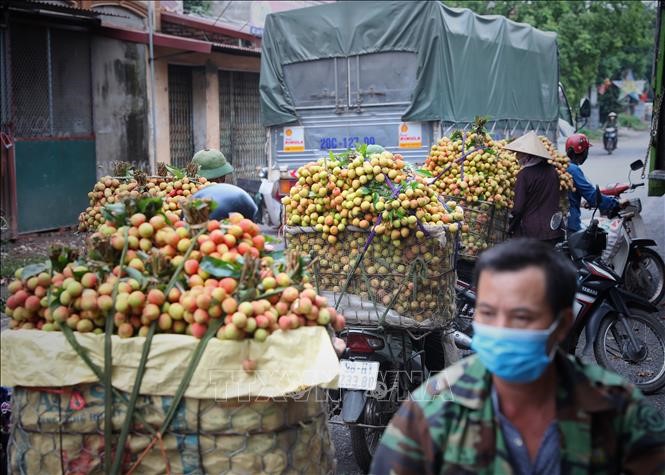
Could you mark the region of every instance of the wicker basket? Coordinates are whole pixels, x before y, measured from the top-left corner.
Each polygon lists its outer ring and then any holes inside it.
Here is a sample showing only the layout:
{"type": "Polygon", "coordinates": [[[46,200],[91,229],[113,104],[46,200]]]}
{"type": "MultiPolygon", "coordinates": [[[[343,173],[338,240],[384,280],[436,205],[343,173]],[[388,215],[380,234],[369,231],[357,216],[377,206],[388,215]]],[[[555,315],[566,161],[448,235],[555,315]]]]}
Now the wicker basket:
{"type": "Polygon", "coordinates": [[[426,238],[419,240],[414,236],[407,237],[398,248],[390,241],[385,242],[380,235],[371,239],[368,231],[350,227],[338,236],[338,241],[332,245],[325,241],[322,236],[311,228],[286,227],[285,234],[287,248],[308,254],[314,259],[313,268],[315,282],[321,292],[335,302],[346,317],[348,323],[366,325],[381,323],[394,326],[417,328],[436,328],[444,326],[451,320],[454,312],[454,294],[455,272],[454,262],[455,240],[451,239],[445,228],[427,228],[426,238]],[[366,245],[367,251],[361,254],[366,245]],[[361,255],[361,261],[355,265],[361,255]]]}

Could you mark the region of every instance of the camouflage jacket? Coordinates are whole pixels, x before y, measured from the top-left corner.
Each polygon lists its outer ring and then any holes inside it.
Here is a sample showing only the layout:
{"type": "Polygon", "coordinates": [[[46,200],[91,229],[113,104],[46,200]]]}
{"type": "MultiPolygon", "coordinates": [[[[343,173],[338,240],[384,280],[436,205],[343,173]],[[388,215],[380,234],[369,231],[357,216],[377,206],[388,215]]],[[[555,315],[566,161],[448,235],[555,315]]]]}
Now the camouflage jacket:
{"type": "MultiPolygon", "coordinates": [[[[376,451],[370,473],[378,475],[397,474],[403,475],[446,474],[506,474],[513,473],[502,432],[495,416],[491,396],[491,375],[475,355],[458,362],[429,380],[412,394],[395,415],[386,430],[376,451]]],[[[594,365],[585,365],[571,357],[559,353],[556,358],[558,385],[556,400],[556,415],[561,441],[561,474],[614,473],[631,473],[638,474],[665,473],[665,415],[646,402],[640,392],[616,375],[594,365]]]]}

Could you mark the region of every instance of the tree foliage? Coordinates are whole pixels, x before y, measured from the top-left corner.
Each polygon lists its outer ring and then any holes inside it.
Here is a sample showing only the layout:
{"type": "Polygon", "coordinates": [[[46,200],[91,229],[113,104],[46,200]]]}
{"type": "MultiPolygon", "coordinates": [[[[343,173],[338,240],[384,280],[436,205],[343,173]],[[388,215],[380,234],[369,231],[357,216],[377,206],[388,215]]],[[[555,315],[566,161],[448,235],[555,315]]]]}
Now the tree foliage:
{"type": "Polygon", "coordinates": [[[191,13],[200,15],[204,15],[210,12],[211,6],[211,2],[208,0],[183,0],[183,9],[184,13],[191,13]]]}
{"type": "Polygon", "coordinates": [[[655,3],[632,0],[600,1],[572,0],[526,1],[445,0],[444,4],[451,7],[468,8],[479,14],[503,15],[514,21],[526,23],[542,30],[556,32],[560,58],[560,78],[565,87],[572,104],[578,103],[581,98],[587,95],[588,88],[608,78],[618,80],[626,69],[633,69],[636,79],[645,78],[650,79],[655,37],[655,22],[656,18],[655,3]]]}

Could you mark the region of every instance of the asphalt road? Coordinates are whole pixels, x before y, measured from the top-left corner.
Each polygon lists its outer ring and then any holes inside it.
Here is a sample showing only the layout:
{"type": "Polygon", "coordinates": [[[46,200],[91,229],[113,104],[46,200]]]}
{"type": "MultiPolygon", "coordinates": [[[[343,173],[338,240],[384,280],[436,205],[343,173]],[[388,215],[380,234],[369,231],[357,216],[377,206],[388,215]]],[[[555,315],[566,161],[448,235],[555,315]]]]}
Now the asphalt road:
{"type": "MultiPolygon", "coordinates": [[[[622,130],[620,135],[617,149],[609,156],[602,147],[602,142],[594,142],[588,159],[583,168],[587,176],[592,182],[602,187],[619,182],[627,182],[630,163],[638,159],[644,160],[649,140],[648,132],[635,132],[628,130],[622,130]]],[[[665,260],[665,197],[647,197],[647,191],[646,186],[635,190],[631,197],[637,197],[641,198],[643,206],[642,216],[644,221],[646,233],[645,237],[653,239],[658,243],[658,251],[665,260]]],[[[347,475],[358,475],[363,474],[354,461],[349,432],[346,427],[331,423],[331,431],[338,461],[337,473],[347,475]]],[[[665,391],[661,390],[659,394],[647,396],[647,400],[665,413],[665,391]]],[[[641,171],[633,173],[632,178],[633,182],[641,182],[641,171]]],[[[660,313],[661,321],[665,321],[665,306],[660,313]]],[[[593,360],[593,355],[587,355],[585,359],[593,360]]]]}
{"type": "MultiPolygon", "coordinates": [[[[637,132],[629,130],[620,130],[618,148],[609,156],[604,149],[601,142],[593,141],[587,161],[582,167],[588,179],[602,188],[609,184],[622,183],[627,183],[630,163],[639,159],[644,161],[649,141],[649,131],[637,132]]],[[[658,251],[665,260],[665,196],[657,197],[647,197],[647,186],[638,188],[630,194],[626,193],[621,196],[625,198],[639,197],[642,201],[643,209],[641,214],[644,221],[646,233],[644,237],[654,239],[658,244],[658,251]]],[[[635,171],[631,176],[633,184],[647,181],[641,178],[641,171],[635,171]]]]}

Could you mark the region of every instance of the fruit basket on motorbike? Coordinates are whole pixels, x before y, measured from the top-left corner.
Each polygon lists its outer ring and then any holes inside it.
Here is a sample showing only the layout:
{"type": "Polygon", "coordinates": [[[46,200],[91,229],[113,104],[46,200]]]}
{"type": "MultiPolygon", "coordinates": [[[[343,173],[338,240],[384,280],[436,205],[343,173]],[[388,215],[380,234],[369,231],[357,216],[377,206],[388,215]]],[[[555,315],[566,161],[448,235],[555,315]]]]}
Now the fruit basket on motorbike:
{"type": "Polygon", "coordinates": [[[464,210],[464,224],[461,228],[459,256],[461,259],[474,261],[482,251],[506,240],[508,228],[508,210],[498,207],[495,203],[486,201],[478,201],[470,203],[462,198],[453,196],[444,196],[445,200],[457,202],[464,210]]]}
{"type": "Polygon", "coordinates": [[[373,238],[368,230],[349,226],[338,238],[336,244],[331,244],[312,228],[296,227],[285,227],[286,248],[311,255],[313,261],[311,266],[315,284],[324,295],[337,304],[349,324],[362,325],[382,324],[399,327],[421,329],[438,328],[448,325],[454,313],[455,253],[454,235],[449,234],[445,227],[426,227],[428,235],[420,240],[413,236],[406,238],[397,246],[391,241],[385,242],[378,237],[373,238]]]}

